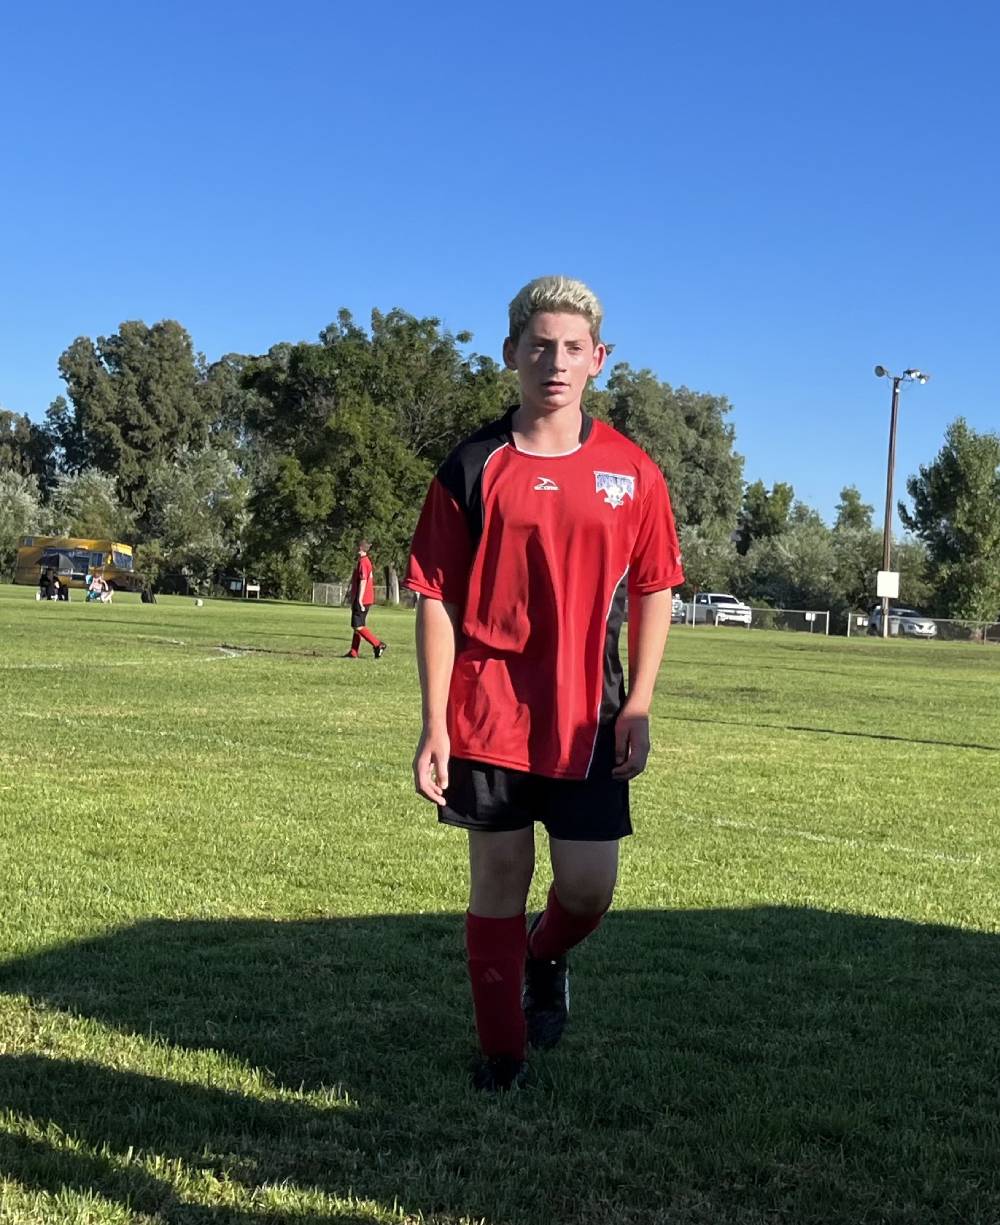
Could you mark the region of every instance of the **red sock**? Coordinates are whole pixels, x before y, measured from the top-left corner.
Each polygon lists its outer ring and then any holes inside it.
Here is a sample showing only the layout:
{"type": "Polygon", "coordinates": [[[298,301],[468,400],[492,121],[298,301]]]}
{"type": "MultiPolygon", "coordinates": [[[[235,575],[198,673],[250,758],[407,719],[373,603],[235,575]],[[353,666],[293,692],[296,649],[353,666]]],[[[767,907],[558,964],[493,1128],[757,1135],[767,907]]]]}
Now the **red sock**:
{"type": "Polygon", "coordinates": [[[372,634],[372,632],[365,627],[360,627],[356,633],[373,647],[381,645],[380,640],[372,634]]]}
{"type": "Polygon", "coordinates": [[[605,912],[594,915],[576,915],[566,910],[560,902],[553,884],[550,888],[546,907],[541,919],[531,934],[529,956],[546,960],[559,958],[599,927],[605,912]]]}
{"type": "Polygon", "coordinates": [[[526,1045],[525,1021],[522,1009],[522,992],[526,942],[526,924],[524,914],[508,918],[482,917],[466,912],[466,943],[476,1025],[482,1052],[487,1056],[508,1055],[520,1060],[525,1057],[526,1045]]]}
{"type": "Polygon", "coordinates": [[[353,636],[350,653],[357,656],[361,640],[359,633],[355,632],[353,636]]]}

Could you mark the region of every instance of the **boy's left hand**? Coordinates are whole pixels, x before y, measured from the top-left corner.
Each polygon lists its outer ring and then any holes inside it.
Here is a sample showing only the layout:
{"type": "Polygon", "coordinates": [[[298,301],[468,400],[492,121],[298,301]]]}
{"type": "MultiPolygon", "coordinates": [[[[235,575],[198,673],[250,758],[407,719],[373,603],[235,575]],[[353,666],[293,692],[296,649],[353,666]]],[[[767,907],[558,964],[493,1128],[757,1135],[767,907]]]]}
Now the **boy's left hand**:
{"type": "Polygon", "coordinates": [[[630,712],[626,705],[620,713],[615,724],[615,765],[612,771],[612,777],[622,781],[626,781],[637,776],[645,769],[650,749],[650,735],[648,714],[630,712]]]}

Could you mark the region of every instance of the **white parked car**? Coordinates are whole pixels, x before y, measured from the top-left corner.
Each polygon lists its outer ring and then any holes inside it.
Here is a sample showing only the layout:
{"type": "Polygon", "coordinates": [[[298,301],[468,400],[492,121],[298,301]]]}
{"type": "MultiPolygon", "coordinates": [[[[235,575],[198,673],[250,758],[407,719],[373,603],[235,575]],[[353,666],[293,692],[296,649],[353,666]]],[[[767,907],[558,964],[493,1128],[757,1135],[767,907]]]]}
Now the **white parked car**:
{"type": "Polygon", "coordinates": [[[752,615],[751,608],[731,594],[721,593],[701,592],[694,597],[694,623],[708,623],[718,625],[735,624],[750,628],[752,615]]]}
{"type": "MultiPolygon", "coordinates": [[[[889,636],[899,636],[929,639],[937,637],[938,629],[934,620],[911,608],[896,606],[891,606],[889,611],[888,626],[889,636]]],[[[870,611],[868,625],[868,634],[874,636],[882,636],[882,610],[880,604],[870,611]]]]}

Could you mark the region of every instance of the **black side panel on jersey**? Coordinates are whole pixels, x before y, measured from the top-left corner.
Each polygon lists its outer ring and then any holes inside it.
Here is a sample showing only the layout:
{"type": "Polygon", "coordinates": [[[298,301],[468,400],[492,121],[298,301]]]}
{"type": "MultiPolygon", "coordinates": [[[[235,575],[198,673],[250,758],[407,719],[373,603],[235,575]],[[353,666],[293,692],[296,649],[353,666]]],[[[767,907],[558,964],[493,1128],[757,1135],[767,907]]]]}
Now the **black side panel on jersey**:
{"type": "Polygon", "coordinates": [[[460,444],[447,458],[437,472],[437,477],[462,509],[466,518],[473,550],[477,547],[483,531],[482,474],[487,460],[492,453],[510,440],[512,408],[501,418],[485,426],[460,444]]]}
{"type": "MultiPolygon", "coordinates": [[[[478,546],[483,530],[482,473],[489,456],[502,445],[512,442],[512,417],[516,404],[497,420],[486,425],[461,443],[447,458],[437,472],[437,478],[455,499],[465,514],[473,550],[478,546]]],[[[594,420],[584,412],[580,435],[581,445],[589,436],[594,420]]]]}
{"type": "Polygon", "coordinates": [[[619,638],[627,606],[628,591],[626,574],[619,583],[612,598],[607,622],[603,663],[603,685],[599,719],[601,725],[615,718],[625,699],[623,667],[619,656],[619,638]]]}

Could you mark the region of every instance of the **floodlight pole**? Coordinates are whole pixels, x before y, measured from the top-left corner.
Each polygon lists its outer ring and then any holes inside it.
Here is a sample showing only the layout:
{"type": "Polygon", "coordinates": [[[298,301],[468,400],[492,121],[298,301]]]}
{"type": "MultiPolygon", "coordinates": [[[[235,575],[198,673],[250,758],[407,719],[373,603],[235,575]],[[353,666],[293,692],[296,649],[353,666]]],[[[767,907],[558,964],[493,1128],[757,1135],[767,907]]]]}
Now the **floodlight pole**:
{"type": "MultiPolygon", "coordinates": [[[[885,513],[883,535],[882,571],[889,571],[891,558],[891,530],[893,510],[893,488],[900,385],[903,376],[892,376],[892,393],[887,472],[885,513]]],[[[881,596],[882,613],[881,636],[887,639],[889,635],[889,597],[885,595],[881,596]]]]}

